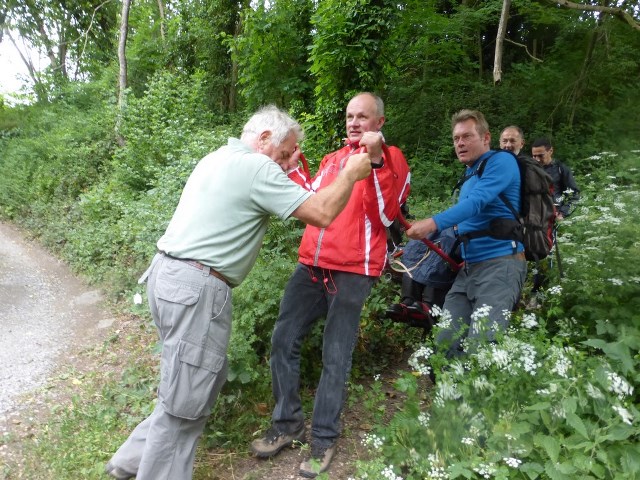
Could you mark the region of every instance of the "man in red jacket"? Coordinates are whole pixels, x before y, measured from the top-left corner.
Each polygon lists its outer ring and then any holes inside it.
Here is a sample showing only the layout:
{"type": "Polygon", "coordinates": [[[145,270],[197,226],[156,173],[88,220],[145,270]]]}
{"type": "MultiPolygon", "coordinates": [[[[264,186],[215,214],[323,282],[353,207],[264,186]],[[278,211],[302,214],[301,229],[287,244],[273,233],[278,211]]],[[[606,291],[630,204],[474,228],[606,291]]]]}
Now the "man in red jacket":
{"type": "Polygon", "coordinates": [[[323,368],[316,394],[311,427],[311,458],[301,463],[299,474],[310,479],[327,470],[336,450],[336,442],[340,432],[340,416],[346,395],[346,386],[351,367],[352,353],[357,340],[361,310],[376,280],[381,274],[386,263],[387,241],[385,228],[392,223],[409,192],[409,170],[402,152],[396,147],[383,148],[380,130],[385,122],[383,102],[378,96],[364,92],[352,98],[346,109],[347,146],[324,157],[315,178],[309,179],[300,168],[290,173],[291,179],[315,192],[331,184],[352,155],[365,146],[370,156],[373,169],[369,177],[357,183],[343,212],[326,228],[306,227],[299,250],[299,263],[287,283],[272,337],[271,368],[275,408],[272,415],[272,424],[265,437],[251,442],[252,451],[259,457],[272,457],[285,447],[305,439],[305,420],[299,393],[300,350],[304,339],[318,318],[325,316],[322,359],[323,368]]]}

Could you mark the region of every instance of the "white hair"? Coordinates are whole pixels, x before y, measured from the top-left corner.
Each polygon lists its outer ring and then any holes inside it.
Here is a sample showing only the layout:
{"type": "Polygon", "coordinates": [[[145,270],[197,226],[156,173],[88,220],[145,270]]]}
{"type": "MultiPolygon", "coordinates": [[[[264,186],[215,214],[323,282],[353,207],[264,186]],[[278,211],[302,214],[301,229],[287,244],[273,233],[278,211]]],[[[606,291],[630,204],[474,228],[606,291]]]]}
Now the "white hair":
{"type": "Polygon", "coordinates": [[[276,147],[291,134],[294,134],[297,142],[301,141],[304,135],[302,128],[297,122],[286,113],[273,105],[269,105],[262,108],[255,113],[244,126],[241,137],[242,141],[249,144],[254,143],[259,136],[266,131],[271,132],[271,141],[276,147]]]}

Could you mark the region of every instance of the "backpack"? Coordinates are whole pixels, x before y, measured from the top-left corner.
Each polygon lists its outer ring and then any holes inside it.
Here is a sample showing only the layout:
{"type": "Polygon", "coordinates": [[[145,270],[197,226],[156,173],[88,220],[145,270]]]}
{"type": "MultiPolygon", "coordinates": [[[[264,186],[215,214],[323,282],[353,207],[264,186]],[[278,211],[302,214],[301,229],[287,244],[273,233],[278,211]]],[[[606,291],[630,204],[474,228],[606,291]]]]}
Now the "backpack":
{"type": "MultiPolygon", "coordinates": [[[[410,240],[404,248],[402,256],[402,264],[413,280],[423,285],[448,291],[455,279],[457,272],[443,259],[436,252],[430,251],[425,243],[420,240],[410,240]]],[[[448,255],[458,261],[460,260],[459,244],[453,226],[432,234],[428,238],[438,246],[448,255]]]]}
{"type": "MultiPolygon", "coordinates": [[[[553,194],[553,186],[551,178],[537,161],[527,156],[517,156],[505,150],[516,159],[520,171],[521,183],[521,209],[518,213],[504,194],[499,194],[500,198],[513,214],[516,220],[499,218],[492,220],[488,230],[460,235],[468,239],[487,235],[500,239],[516,240],[522,242],[524,246],[526,259],[530,261],[538,261],[548,256],[553,246],[553,234],[556,211],[553,194]]],[[[487,161],[497,152],[493,152],[477,167],[476,176],[481,177],[487,161]]]]}

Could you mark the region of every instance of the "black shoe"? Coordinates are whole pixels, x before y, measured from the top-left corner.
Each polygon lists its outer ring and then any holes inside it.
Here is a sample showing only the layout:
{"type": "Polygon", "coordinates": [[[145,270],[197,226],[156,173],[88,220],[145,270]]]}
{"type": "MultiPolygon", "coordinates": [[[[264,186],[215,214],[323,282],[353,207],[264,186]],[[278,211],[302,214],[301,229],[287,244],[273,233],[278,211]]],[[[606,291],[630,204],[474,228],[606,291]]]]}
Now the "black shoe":
{"type": "Polygon", "coordinates": [[[385,313],[386,317],[396,322],[407,323],[409,317],[408,313],[407,306],[401,303],[393,304],[388,307],[385,313]]]}
{"type": "Polygon", "coordinates": [[[406,307],[408,313],[410,326],[420,327],[430,331],[433,326],[433,318],[431,314],[431,309],[428,304],[417,301],[406,307]]]}

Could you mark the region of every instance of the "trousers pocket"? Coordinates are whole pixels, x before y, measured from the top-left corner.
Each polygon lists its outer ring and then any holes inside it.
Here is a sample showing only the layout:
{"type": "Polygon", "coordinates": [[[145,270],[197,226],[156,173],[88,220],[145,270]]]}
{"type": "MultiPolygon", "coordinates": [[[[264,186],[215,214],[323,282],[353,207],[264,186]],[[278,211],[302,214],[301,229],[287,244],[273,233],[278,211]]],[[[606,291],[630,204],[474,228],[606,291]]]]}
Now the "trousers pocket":
{"type": "Polygon", "coordinates": [[[170,376],[167,390],[162,399],[162,404],[166,412],[177,417],[193,420],[209,414],[221,388],[225,382],[227,366],[226,355],[207,349],[184,340],[180,340],[170,376]]]}

